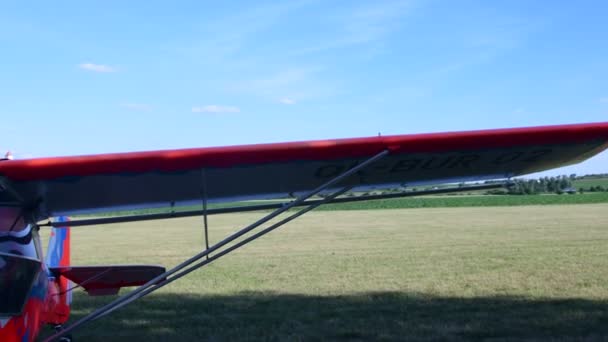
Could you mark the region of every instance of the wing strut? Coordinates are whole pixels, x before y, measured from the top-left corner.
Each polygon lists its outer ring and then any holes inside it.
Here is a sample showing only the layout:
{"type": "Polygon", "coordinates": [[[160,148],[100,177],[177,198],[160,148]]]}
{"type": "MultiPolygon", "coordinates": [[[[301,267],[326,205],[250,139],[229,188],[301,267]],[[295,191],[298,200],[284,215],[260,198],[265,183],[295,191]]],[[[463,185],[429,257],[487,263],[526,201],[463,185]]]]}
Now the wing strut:
{"type": "MultiPolygon", "coordinates": [[[[239,212],[244,212],[277,209],[289,204],[290,202],[275,203],[213,208],[202,210],[174,211],[174,202],[171,202],[171,212],[137,215],[114,216],[88,219],[82,219],[70,221],[70,227],[80,227],[84,226],[143,221],[149,220],[168,219],[207,215],[225,214],[239,212]]],[[[508,180],[487,184],[441,188],[436,189],[409,191],[402,191],[395,193],[336,198],[330,203],[344,203],[375,200],[400,198],[430,195],[446,194],[459,192],[487,190],[505,188],[510,188],[514,184],[508,180]]],[[[45,223],[37,224],[41,227],[62,227],[65,223],[58,221],[49,221],[45,223]]],[[[321,200],[308,200],[297,205],[298,206],[308,206],[321,200]]]]}
{"type": "MultiPolygon", "coordinates": [[[[202,168],[201,171],[202,193],[203,216],[204,226],[204,232],[205,248],[209,250],[208,222],[207,213],[208,213],[207,208],[207,188],[206,173],[205,168],[202,168]]],[[[208,260],[209,256],[209,255],[205,256],[208,260]]]]}
{"type": "Polygon", "coordinates": [[[364,168],[389,154],[388,149],[383,151],[348,170],[286,205],[279,208],[251,224],[225,238],[221,241],[185,261],[168,271],[157,276],[135,290],[118,298],[85,316],[62,330],[48,337],[45,342],[55,341],[82,325],[86,323],[104,316],[184,276],[197,269],[206,265],[264,235],[292,220],[350,190],[352,187],[344,187],[323,199],[304,208],[227,248],[222,250],[211,256],[208,255],[219,250],[228,244],[292,208],[302,203],[311,197],[335,185],[346,178],[351,176],[364,168]],[[208,256],[206,260],[198,261],[208,256]]]}

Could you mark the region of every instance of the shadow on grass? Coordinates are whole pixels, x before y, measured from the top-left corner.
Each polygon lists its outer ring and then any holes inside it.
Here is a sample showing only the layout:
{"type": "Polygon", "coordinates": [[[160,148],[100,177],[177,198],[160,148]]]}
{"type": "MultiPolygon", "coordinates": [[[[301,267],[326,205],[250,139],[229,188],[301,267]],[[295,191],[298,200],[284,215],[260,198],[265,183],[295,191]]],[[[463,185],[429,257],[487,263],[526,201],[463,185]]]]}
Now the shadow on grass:
{"type": "MultiPolygon", "coordinates": [[[[75,341],[122,341],[279,340],[447,340],[515,339],[600,340],[608,339],[608,300],[597,301],[578,299],[532,299],[512,297],[468,298],[435,297],[423,294],[393,293],[366,293],[343,296],[312,296],[253,292],[227,296],[188,295],[163,293],[154,295],[83,327],[74,334],[75,341]]],[[[78,311],[71,318],[78,318],[107,301],[99,298],[90,298],[78,293],[75,299],[78,311]]]]}

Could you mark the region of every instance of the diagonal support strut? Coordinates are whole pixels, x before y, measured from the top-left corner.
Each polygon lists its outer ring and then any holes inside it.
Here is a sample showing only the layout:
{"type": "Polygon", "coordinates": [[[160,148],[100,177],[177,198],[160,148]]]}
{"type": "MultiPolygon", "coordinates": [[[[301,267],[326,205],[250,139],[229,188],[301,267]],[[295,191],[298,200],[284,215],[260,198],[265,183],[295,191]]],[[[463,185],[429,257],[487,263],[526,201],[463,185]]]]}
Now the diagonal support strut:
{"type": "Polygon", "coordinates": [[[212,256],[207,255],[205,260],[201,261],[194,265],[184,270],[179,272],[157,284],[153,285],[127,301],[118,305],[99,315],[92,320],[95,320],[104,316],[150,293],[188,274],[197,269],[209,264],[214,261],[247,244],[274,230],[278,228],[324,203],[326,203],[352,189],[350,186],[342,189],[326,197],[322,202],[318,202],[298,211],[290,216],[239,242],[230,247],[223,250],[212,256]]]}
{"type": "Polygon", "coordinates": [[[71,332],[80,326],[105,315],[172,282],[205,265],[264,235],[290,221],[348,191],[353,187],[345,187],[322,200],[307,207],[274,224],[267,228],[212,256],[209,255],[260,226],[292,208],[299,205],[311,197],[333,186],[364,168],[389,154],[389,150],[384,150],[323,184],[284,206],[272,212],[253,223],[232,234],[221,241],[190,258],[164,273],[149,281],[135,290],[97,309],[60,331],[48,337],[45,342],[54,341],[71,332]],[[195,263],[203,258],[207,258],[201,262],[195,263]]]}

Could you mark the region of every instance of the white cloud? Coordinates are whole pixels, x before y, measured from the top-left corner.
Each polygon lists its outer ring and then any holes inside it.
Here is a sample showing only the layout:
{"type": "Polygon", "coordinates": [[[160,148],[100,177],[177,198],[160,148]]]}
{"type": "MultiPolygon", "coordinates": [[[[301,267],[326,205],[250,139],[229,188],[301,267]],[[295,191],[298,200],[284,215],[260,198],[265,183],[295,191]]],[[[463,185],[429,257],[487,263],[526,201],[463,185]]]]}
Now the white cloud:
{"type": "Polygon", "coordinates": [[[322,67],[296,67],[282,70],[275,73],[268,74],[264,77],[235,81],[229,84],[227,89],[233,91],[253,95],[264,98],[268,101],[290,104],[291,100],[294,104],[299,101],[308,100],[312,98],[325,97],[336,93],[338,87],[335,80],[321,80],[318,75],[321,75],[322,67]]]}
{"type": "Polygon", "coordinates": [[[116,72],[117,71],[114,67],[106,65],[90,63],[82,63],[77,66],[81,69],[95,72],[106,73],[116,72]]]}
{"type": "Polygon", "coordinates": [[[197,113],[239,113],[240,111],[239,107],[232,106],[210,105],[204,105],[206,106],[196,107],[192,107],[192,112],[197,113]]]}
{"type": "Polygon", "coordinates": [[[337,11],[324,14],[319,17],[322,25],[326,25],[327,29],[322,38],[301,46],[287,54],[299,55],[315,53],[326,50],[348,48],[354,46],[368,45],[368,54],[372,55],[378,52],[373,46],[381,46],[388,36],[400,29],[404,22],[404,18],[417,7],[412,1],[374,1],[366,2],[361,6],[343,6],[337,11]]]}
{"type": "MultiPolygon", "coordinates": [[[[259,66],[260,62],[256,59],[252,61],[243,60],[240,55],[244,48],[248,52],[250,42],[256,41],[255,36],[275,28],[290,14],[309,4],[312,0],[272,1],[267,5],[261,5],[253,1],[250,6],[241,6],[237,12],[231,11],[226,15],[220,16],[210,21],[205,21],[203,25],[195,26],[200,32],[201,39],[193,42],[180,43],[179,41],[170,43],[178,51],[190,57],[191,55],[221,64],[233,63],[237,65],[251,64],[259,66]],[[239,53],[238,62],[230,58],[239,53]]],[[[263,53],[261,58],[266,63],[268,59],[267,53],[263,53]]]]}
{"type": "Polygon", "coordinates": [[[513,110],[513,114],[522,114],[526,112],[525,108],[519,107],[513,110]]]}
{"type": "Polygon", "coordinates": [[[152,109],[152,106],[148,105],[149,104],[137,103],[124,103],[120,105],[125,108],[137,111],[148,111],[152,109]]]}
{"type": "Polygon", "coordinates": [[[291,68],[277,73],[265,78],[252,80],[241,85],[241,87],[248,89],[255,89],[263,91],[267,91],[273,93],[281,89],[288,87],[292,87],[306,82],[310,75],[316,71],[316,70],[309,68],[291,68]]]}
{"type": "Polygon", "coordinates": [[[296,101],[294,99],[286,97],[285,97],[279,100],[280,103],[288,105],[292,105],[296,103],[296,101]]]}

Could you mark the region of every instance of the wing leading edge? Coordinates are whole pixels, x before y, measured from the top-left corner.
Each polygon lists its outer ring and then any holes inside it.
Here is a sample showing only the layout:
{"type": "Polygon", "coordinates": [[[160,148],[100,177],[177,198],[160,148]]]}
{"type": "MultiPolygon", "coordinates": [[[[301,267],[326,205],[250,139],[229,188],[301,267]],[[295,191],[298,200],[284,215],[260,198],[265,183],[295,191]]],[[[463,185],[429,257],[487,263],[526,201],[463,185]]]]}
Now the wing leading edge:
{"type": "MultiPolygon", "coordinates": [[[[522,175],[580,162],[608,148],[608,123],[585,124],[393,136],[270,144],[175,150],[4,161],[0,162],[0,174],[5,184],[25,202],[39,207],[41,216],[52,216],[77,212],[176,203],[200,199],[204,190],[209,200],[221,201],[239,198],[256,198],[287,194],[309,190],[383,150],[390,151],[389,155],[346,181],[341,185],[363,186],[499,178],[522,175]]],[[[0,201],[8,201],[9,191],[0,192],[0,201]]]]}

